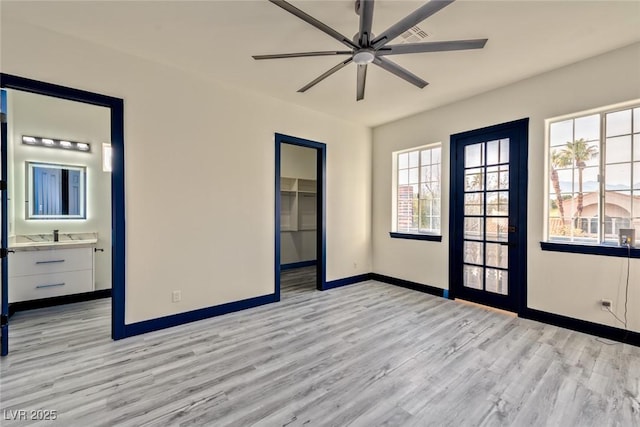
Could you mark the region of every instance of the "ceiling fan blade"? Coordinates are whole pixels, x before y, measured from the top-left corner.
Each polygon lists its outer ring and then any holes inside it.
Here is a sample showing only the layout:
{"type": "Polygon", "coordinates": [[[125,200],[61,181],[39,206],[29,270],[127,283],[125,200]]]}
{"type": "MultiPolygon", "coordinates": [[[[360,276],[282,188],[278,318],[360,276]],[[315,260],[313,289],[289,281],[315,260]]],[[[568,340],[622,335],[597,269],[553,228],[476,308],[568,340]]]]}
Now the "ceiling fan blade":
{"type": "Polygon", "coordinates": [[[384,58],[374,57],[373,63],[379,66],[389,72],[395,75],[420,88],[424,88],[428,83],[412,73],[405,69],[401,67],[397,64],[384,58]]]}
{"type": "Polygon", "coordinates": [[[348,59],[338,64],[322,74],[318,77],[297,91],[298,92],[304,92],[306,91],[328,77],[341,69],[345,66],[352,62],[353,58],[348,58],[348,59]]]}
{"type": "Polygon", "coordinates": [[[299,18],[320,30],[337,40],[351,48],[357,49],[359,47],[348,38],[330,27],[287,2],[283,0],[268,0],[272,3],[278,6],[299,18]]]}
{"type": "Polygon", "coordinates": [[[359,41],[360,46],[368,46],[371,40],[371,35],[373,15],[374,4],[374,0],[360,0],[360,10],[359,41]]]}
{"type": "Polygon", "coordinates": [[[394,39],[398,36],[450,4],[455,0],[431,0],[431,1],[422,6],[386,30],[373,40],[371,44],[375,49],[378,49],[394,39]]]}
{"type": "Polygon", "coordinates": [[[365,87],[367,67],[367,64],[359,64],[357,68],[357,98],[356,96],[357,101],[364,99],[365,87]]]}
{"type": "Polygon", "coordinates": [[[388,45],[377,51],[376,52],[377,55],[387,55],[404,54],[417,53],[438,52],[462,50],[473,49],[480,49],[484,47],[488,39],[474,39],[472,40],[463,40],[449,41],[435,42],[415,43],[395,45],[388,45]]]}
{"type": "Polygon", "coordinates": [[[256,55],[251,56],[256,60],[288,58],[307,57],[327,56],[336,55],[352,55],[354,51],[317,51],[313,52],[308,52],[292,53],[278,54],[256,55]]]}

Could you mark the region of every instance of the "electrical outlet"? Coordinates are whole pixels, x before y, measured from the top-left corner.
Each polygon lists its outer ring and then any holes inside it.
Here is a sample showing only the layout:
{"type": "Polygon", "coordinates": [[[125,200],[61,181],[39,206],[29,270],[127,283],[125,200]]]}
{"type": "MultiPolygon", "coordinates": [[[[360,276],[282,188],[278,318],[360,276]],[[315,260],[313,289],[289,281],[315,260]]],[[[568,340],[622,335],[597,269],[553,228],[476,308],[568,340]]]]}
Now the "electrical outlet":
{"type": "Polygon", "coordinates": [[[602,299],[601,302],[601,306],[603,311],[607,311],[612,310],[612,300],[608,299],[602,299]]]}
{"type": "Polygon", "coordinates": [[[633,245],[635,240],[635,229],[619,229],[619,245],[624,246],[629,245],[633,245]]]}
{"type": "Polygon", "coordinates": [[[175,303],[180,302],[181,300],[181,292],[180,290],[176,290],[172,292],[172,302],[175,303]]]}

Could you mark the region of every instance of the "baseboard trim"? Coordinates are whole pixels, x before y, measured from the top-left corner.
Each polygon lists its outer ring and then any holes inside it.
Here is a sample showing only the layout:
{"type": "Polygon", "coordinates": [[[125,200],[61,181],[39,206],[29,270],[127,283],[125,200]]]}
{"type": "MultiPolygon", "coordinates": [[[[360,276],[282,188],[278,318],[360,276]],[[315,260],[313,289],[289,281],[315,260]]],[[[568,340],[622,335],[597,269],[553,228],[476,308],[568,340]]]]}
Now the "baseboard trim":
{"type": "Polygon", "coordinates": [[[317,265],[317,261],[315,260],[311,260],[307,261],[303,261],[285,264],[280,265],[280,270],[282,271],[286,270],[313,266],[317,265]]]}
{"type": "Polygon", "coordinates": [[[15,302],[9,304],[9,316],[11,316],[17,312],[68,304],[106,298],[110,298],[112,294],[111,289],[103,289],[90,292],[53,297],[34,300],[15,302]]]}
{"type": "Polygon", "coordinates": [[[366,281],[371,279],[371,273],[363,274],[344,278],[326,282],[323,290],[327,290],[349,285],[366,281]]]}
{"type": "Polygon", "coordinates": [[[376,273],[371,273],[371,280],[374,280],[394,285],[429,294],[441,297],[448,298],[448,290],[439,288],[410,281],[393,277],[388,276],[376,273]]]}
{"type": "Polygon", "coordinates": [[[547,312],[529,308],[527,308],[518,316],[523,318],[537,321],[561,327],[620,342],[636,346],[640,346],[640,333],[635,332],[587,321],[547,312]]]}
{"type": "MultiPolygon", "coordinates": [[[[519,317],[573,330],[608,339],[625,343],[636,346],[640,346],[640,333],[600,324],[551,313],[530,308],[526,308],[522,313],[518,314],[519,317]]],[[[450,298],[449,291],[444,289],[383,275],[376,273],[370,273],[370,280],[374,280],[445,298],[450,298]]]]}
{"type": "Polygon", "coordinates": [[[181,325],[188,323],[243,310],[278,301],[276,293],[266,295],[204,308],[162,317],[124,325],[124,338],[181,325]]]}

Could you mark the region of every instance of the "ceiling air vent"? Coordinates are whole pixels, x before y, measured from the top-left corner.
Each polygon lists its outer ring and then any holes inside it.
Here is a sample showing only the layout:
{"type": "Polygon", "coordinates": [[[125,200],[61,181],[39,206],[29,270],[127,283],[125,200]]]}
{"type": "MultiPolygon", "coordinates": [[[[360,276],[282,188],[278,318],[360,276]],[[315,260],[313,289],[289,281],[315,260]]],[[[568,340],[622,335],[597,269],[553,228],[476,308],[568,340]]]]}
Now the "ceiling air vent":
{"type": "Polygon", "coordinates": [[[397,41],[403,44],[406,43],[417,43],[422,41],[431,35],[423,30],[417,26],[413,26],[398,37],[397,41]]]}

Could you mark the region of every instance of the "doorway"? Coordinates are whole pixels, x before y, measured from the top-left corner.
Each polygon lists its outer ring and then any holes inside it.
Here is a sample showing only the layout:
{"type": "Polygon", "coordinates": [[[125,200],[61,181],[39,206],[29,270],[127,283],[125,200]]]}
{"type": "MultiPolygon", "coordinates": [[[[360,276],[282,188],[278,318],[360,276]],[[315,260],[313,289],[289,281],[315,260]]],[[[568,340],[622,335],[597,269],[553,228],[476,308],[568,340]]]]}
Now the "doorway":
{"type": "Polygon", "coordinates": [[[451,186],[450,191],[451,209],[450,232],[450,287],[453,297],[518,313],[526,307],[526,230],[528,118],[516,121],[457,134],[451,136],[451,186]]]}
{"type": "Polygon", "coordinates": [[[111,295],[111,335],[113,339],[124,338],[124,160],[123,100],[116,98],[0,73],[0,84],[5,102],[9,91],[16,103],[2,103],[2,225],[1,229],[2,257],[2,326],[1,353],[4,357],[9,351],[10,301],[15,310],[16,303],[23,309],[111,295]],[[101,110],[103,139],[97,142],[73,137],[43,118],[52,116],[37,106],[38,100],[55,110],[62,104],[74,108],[101,110]],[[13,121],[12,113],[20,111],[19,106],[32,105],[25,110],[31,115],[41,112],[44,122],[32,124],[30,132],[24,122],[13,121]],[[111,172],[104,174],[102,154],[109,153],[111,172]],[[97,206],[92,200],[101,189],[107,193],[97,206]],[[106,210],[110,218],[99,222],[99,210],[106,210]],[[29,282],[29,292],[23,296],[26,287],[10,286],[29,282]],[[33,243],[45,246],[28,254],[33,243]],[[90,223],[93,230],[84,230],[83,226],[90,223]],[[94,260],[101,265],[98,270],[94,269],[94,260]]]}
{"type": "Polygon", "coordinates": [[[326,286],[326,171],[326,144],[276,133],[275,141],[275,291],[277,300],[281,299],[281,280],[286,277],[288,290],[296,284],[313,283],[316,290],[324,290],[326,286]]]}

